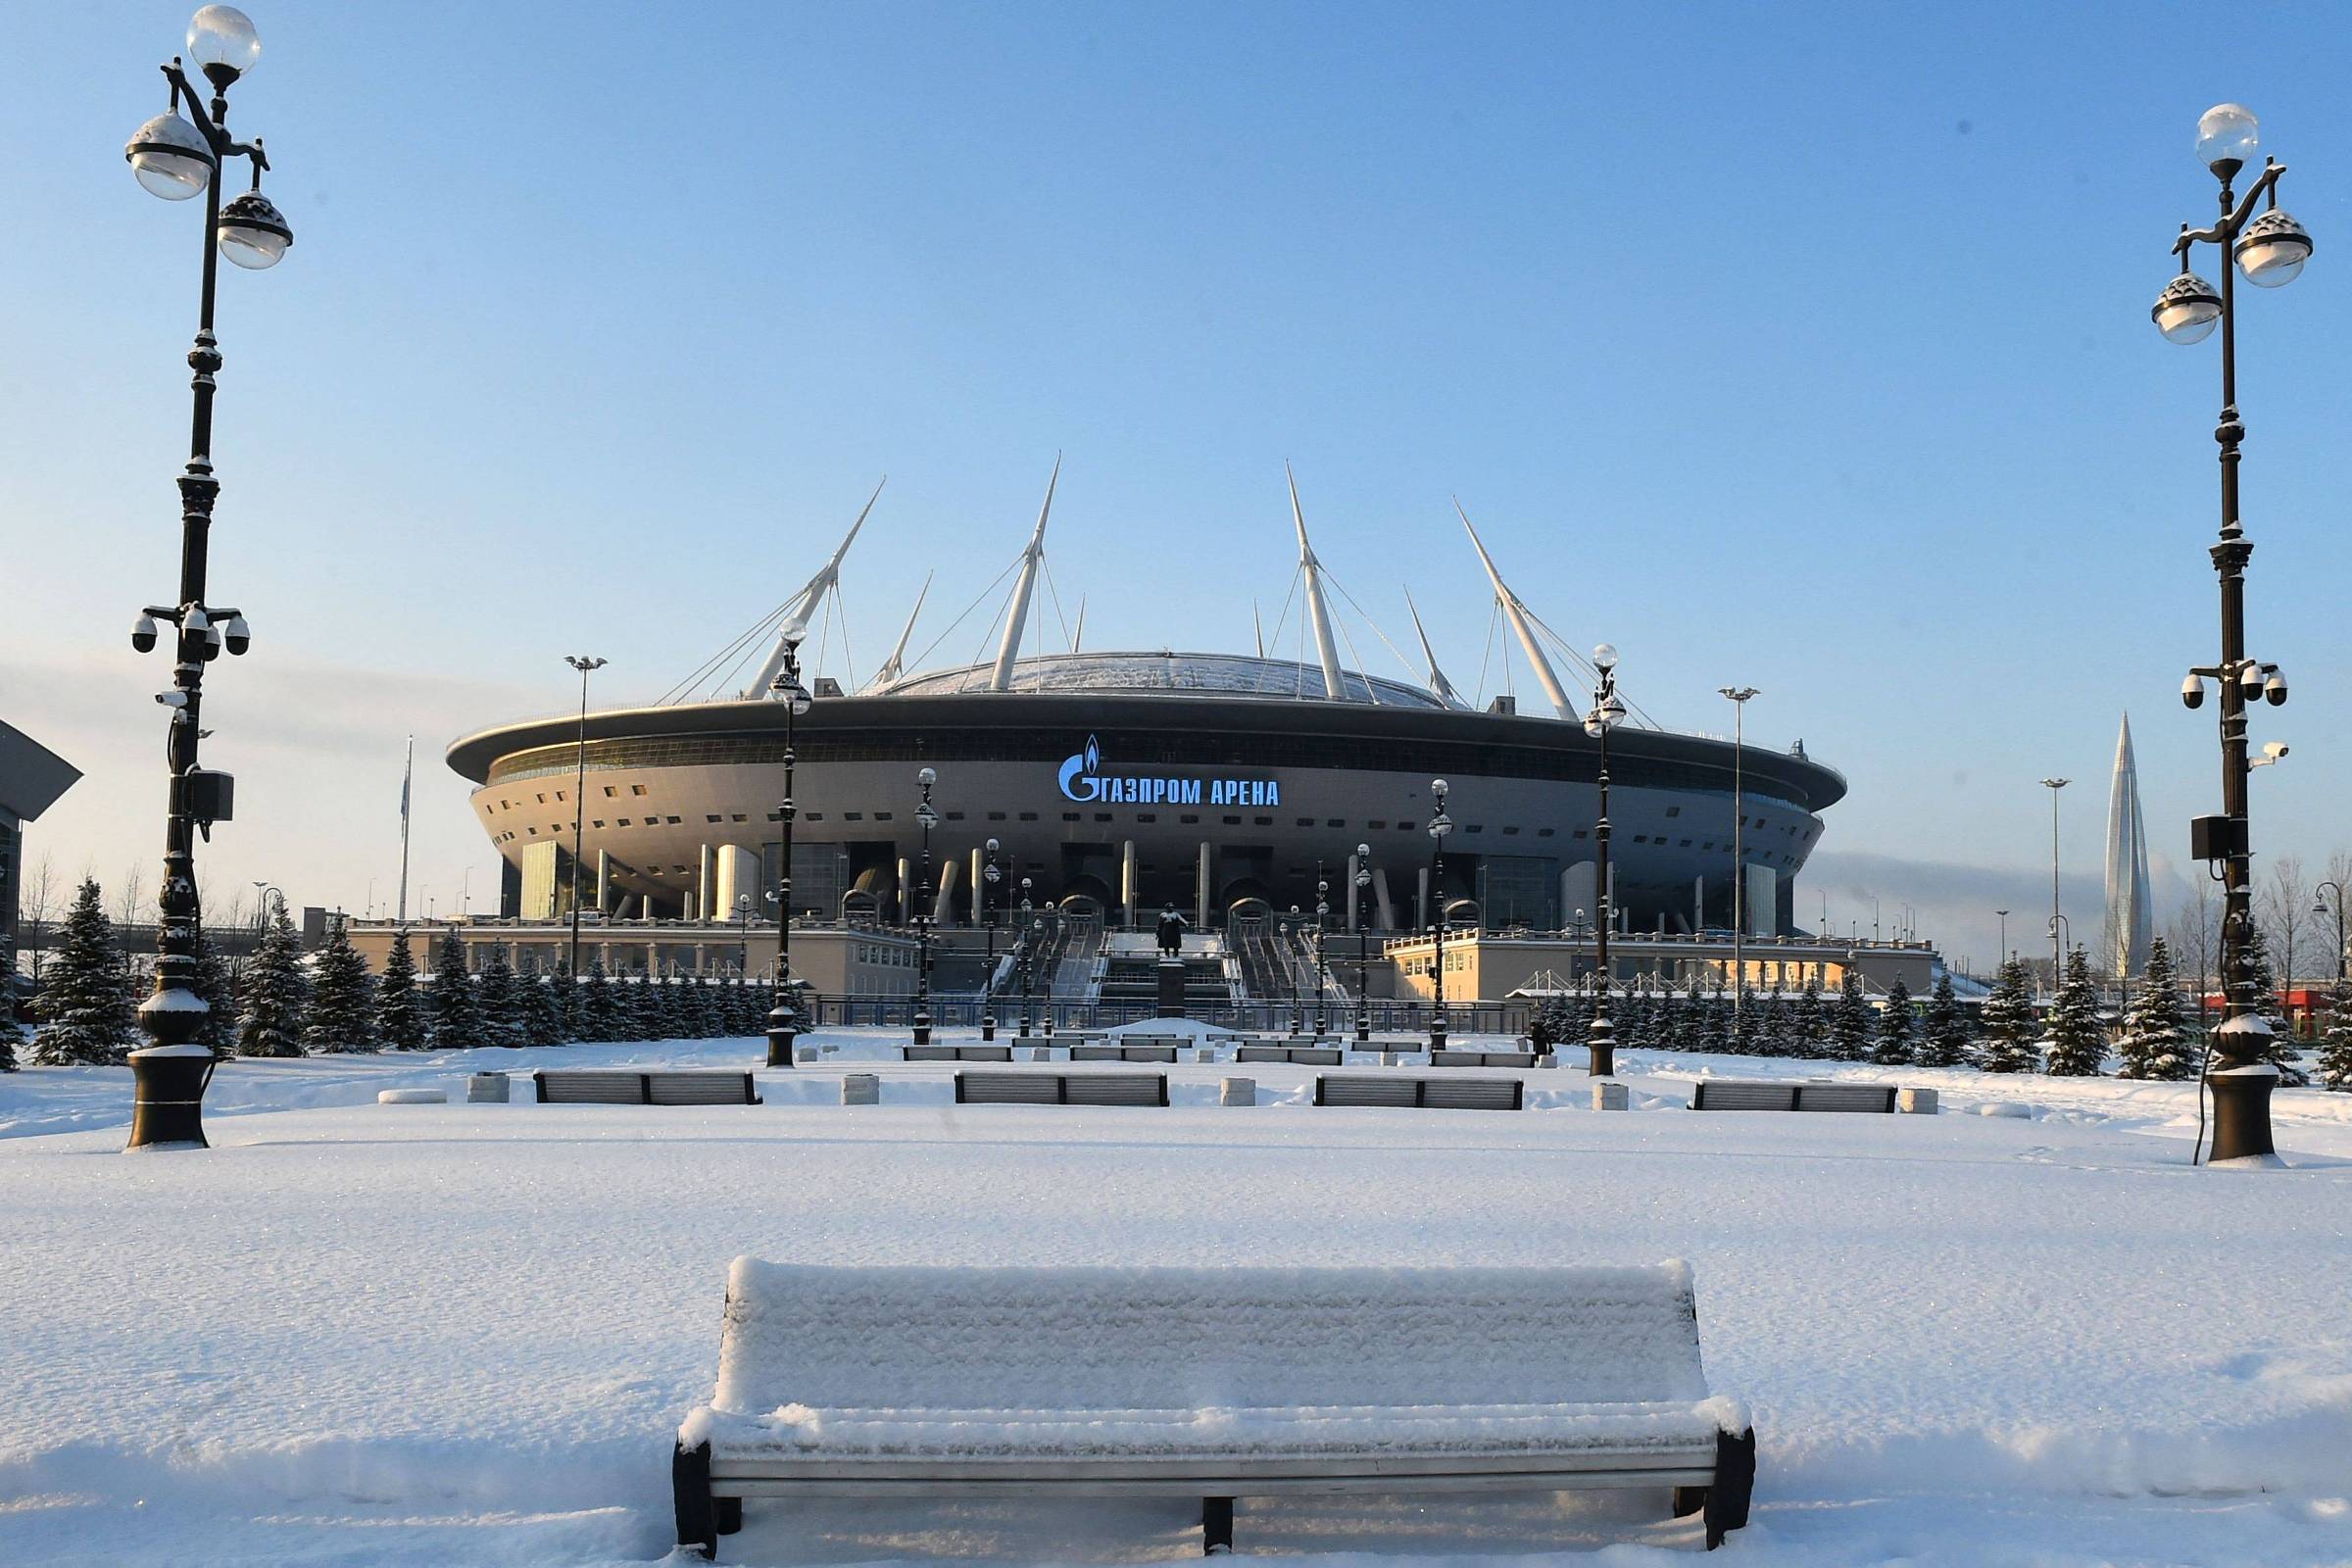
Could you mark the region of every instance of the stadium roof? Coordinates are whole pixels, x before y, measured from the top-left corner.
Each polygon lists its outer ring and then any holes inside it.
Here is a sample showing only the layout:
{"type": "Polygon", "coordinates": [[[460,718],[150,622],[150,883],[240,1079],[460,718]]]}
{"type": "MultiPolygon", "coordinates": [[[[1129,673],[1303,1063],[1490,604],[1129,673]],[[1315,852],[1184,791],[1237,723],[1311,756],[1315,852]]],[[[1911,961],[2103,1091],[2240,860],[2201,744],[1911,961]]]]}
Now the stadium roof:
{"type": "MultiPolygon", "coordinates": [[[[1163,651],[1061,654],[1028,657],[1013,662],[1007,689],[1018,692],[1068,694],[1170,692],[1191,696],[1248,699],[1324,699],[1321,667],[1300,662],[1237,655],[1163,651]]],[[[873,694],[879,696],[949,695],[991,691],[994,663],[977,663],[901,678],[873,694]]],[[[1340,679],[1346,702],[1419,709],[1440,709],[1445,706],[1427,689],[1344,669],[1340,679]]]]}

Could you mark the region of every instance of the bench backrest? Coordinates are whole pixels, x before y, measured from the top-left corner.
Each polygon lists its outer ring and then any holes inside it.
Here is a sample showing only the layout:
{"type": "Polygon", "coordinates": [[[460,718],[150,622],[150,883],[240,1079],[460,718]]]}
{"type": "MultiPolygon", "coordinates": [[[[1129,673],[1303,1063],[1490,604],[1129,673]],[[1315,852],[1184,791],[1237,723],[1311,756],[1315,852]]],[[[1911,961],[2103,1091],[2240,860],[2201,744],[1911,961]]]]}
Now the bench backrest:
{"type": "Polygon", "coordinates": [[[1167,1105],[1166,1077],[1160,1074],[1089,1072],[1084,1074],[1026,1071],[970,1071],[955,1074],[956,1103],[1124,1105],[1167,1105]]]}
{"type": "Polygon", "coordinates": [[[729,1103],[750,1104],[759,1102],[752,1072],[696,1071],[647,1074],[647,1103],[659,1105],[723,1104],[729,1103]]]}
{"type": "Polygon", "coordinates": [[[953,1268],[784,1266],[739,1257],[730,1270],[715,1408],[757,1415],[796,1402],[821,1408],[1132,1410],[1209,1406],[1453,1405],[1466,1403],[1695,1401],[1706,1397],[1688,1265],[1573,1268],[953,1268]]]}
{"type": "Polygon", "coordinates": [[[1777,1082],[1701,1079],[1694,1085],[1691,1108],[1710,1110],[1793,1110],[1796,1105],[1796,1085],[1777,1082]]]}
{"type": "Polygon", "coordinates": [[[1317,1105],[1514,1110],[1524,1107],[1524,1082],[1517,1078],[1432,1078],[1352,1074],[1317,1076],[1314,1102],[1317,1105]]]}
{"type": "Polygon", "coordinates": [[[676,1105],[732,1103],[747,1104],[759,1103],[752,1073],[721,1071],[653,1071],[618,1069],[567,1069],[535,1073],[537,1099],[544,1103],[600,1103],[676,1105]]]}
{"type": "Polygon", "coordinates": [[[1800,1111],[1894,1112],[1897,1092],[1894,1085],[1849,1084],[1804,1084],[1797,1087],[1795,1108],[1800,1111]]]}
{"type": "Polygon", "coordinates": [[[1537,1058],[1536,1054],[1529,1052],[1499,1052],[1449,1049],[1432,1053],[1432,1066],[1534,1067],[1537,1058]]]}
{"type": "Polygon", "coordinates": [[[1011,1061],[1010,1047],[1002,1045],[908,1045],[902,1048],[904,1060],[908,1062],[971,1060],[984,1061],[1011,1061]]]}

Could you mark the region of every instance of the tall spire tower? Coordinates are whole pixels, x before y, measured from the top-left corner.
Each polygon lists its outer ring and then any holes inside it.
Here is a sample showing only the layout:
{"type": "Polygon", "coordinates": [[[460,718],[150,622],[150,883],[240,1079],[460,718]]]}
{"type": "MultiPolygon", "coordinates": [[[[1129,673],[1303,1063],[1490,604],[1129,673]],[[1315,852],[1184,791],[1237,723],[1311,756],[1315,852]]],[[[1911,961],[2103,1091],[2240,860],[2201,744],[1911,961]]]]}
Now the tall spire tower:
{"type": "Polygon", "coordinates": [[[2105,873],[2106,916],[2099,961],[2106,975],[2126,979],[2144,968],[2150,949],[2151,897],[2147,846],[2128,713],[2120,730],[2111,790],[2107,827],[2105,873]]]}

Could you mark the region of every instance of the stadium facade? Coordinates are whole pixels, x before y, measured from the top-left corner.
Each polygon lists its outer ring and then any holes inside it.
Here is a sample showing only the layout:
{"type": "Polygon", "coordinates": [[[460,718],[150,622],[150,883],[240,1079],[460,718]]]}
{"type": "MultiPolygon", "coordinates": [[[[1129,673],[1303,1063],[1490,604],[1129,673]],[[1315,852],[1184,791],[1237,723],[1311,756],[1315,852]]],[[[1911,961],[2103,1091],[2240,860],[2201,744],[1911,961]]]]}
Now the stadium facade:
{"type": "MultiPolygon", "coordinates": [[[[1303,650],[1311,627],[1312,660],[1165,651],[1020,654],[1051,507],[1051,488],[1004,611],[998,658],[968,666],[903,673],[905,635],[876,678],[852,694],[825,680],[795,727],[794,917],[906,919],[924,887],[917,771],[934,767],[933,916],[952,925],[971,922],[985,840],[1000,841],[996,909],[1021,902],[1102,911],[1113,921],[1175,906],[1205,927],[1237,910],[1315,908],[1318,878],[1329,881],[1334,925],[1388,931],[1426,927],[1439,901],[1451,920],[1542,930],[1572,928],[1593,914],[1598,751],[1544,648],[1543,628],[1479,548],[1500,613],[1523,648],[1550,712],[1518,712],[1509,698],[1473,710],[1435,665],[1419,685],[1342,667],[1317,562],[1298,515],[1303,650]],[[1432,779],[1451,785],[1442,888],[1430,889],[1432,779]],[[1370,885],[1359,908],[1354,876],[1357,845],[1369,845],[1370,885]]],[[[786,705],[767,699],[787,642],[797,645],[837,582],[855,529],[825,566],[771,618],[777,648],[740,696],[589,712],[580,901],[612,913],[727,923],[771,919],[778,865],[786,705]]],[[[1793,932],[1793,885],[1845,781],[1802,753],[1746,748],[1739,757],[1743,812],[1734,812],[1735,749],[1731,741],[1629,723],[1610,735],[1613,879],[1622,928],[1651,933],[1730,929],[1736,814],[1741,814],[1750,936],[1793,932]]],[[[538,919],[567,913],[581,719],[566,713],[502,725],[454,742],[448,764],[474,784],[472,807],[505,861],[504,913],[538,919]]]]}

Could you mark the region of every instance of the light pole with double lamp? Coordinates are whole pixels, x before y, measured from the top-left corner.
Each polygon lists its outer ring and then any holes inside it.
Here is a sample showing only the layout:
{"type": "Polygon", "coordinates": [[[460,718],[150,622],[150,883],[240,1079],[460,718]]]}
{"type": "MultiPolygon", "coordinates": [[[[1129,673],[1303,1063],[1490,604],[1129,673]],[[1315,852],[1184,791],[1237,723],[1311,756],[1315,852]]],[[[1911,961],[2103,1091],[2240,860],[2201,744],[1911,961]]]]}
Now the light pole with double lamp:
{"type": "Polygon", "coordinates": [[[159,620],[173,624],[173,688],[155,699],[171,710],[168,732],[167,839],[158,904],[159,956],[153,993],[139,1005],[138,1022],[150,1044],[130,1054],[135,1102],[128,1148],[206,1147],[201,1108],[215,1057],[201,1042],[211,1005],[197,991],[201,905],[194,864],[194,839],[232,815],[233,786],[229,775],[198,766],[203,667],[223,650],[241,657],[250,645],[250,630],[238,610],[206,603],[210,529],[220,486],[212,462],[215,380],[223,363],[214,332],[218,258],[254,270],[274,266],[291,242],[290,226],[258,186],[269,163],[260,141],[238,142],[226,131],[227,91],[258,60],[260,43],[250,21],[234,8],[209,4],[195,14],[186,36],[188,54],[213,89],[209,110],[177,58],[164,67],[172,107],[138,128],[124,150],[140,186],[168,200],[207,197],[198,327],[187,362],[194,372],[190,455],[177,482],[182,507],[179,583],[173,604],[146,607],[134,624],[132,646],[143,654],[159,646],[159,620]],[[219,185],[225,161],[245,157],[252,168],[252,189],[222,204],[219,185]]]}
{"type": "Polygon", "coordinates": [[[2059,792],[2072,781],[2062,777],[2045,777],[2039,782],[2051,791],[2052,830],[2052,879],[2053,901],[2049,932],[2053,947],[2052,994],[2053,999],[2064,975],[2064,957],[2061,931],[2063,919],[2060,906],[2060,869],[2059,792]]]}
{"type": "Polygon", "coordinates": [[[782,663],[770,689],[785,712],[784,786],[779,810],[779,856],[777,901],[777,945],[773,1002],[767,1022],[767,1065],[774,1067],[794,1066],[794,1048],[800,1026],[797,992],[791,969],[792,871],[796,803],[796,720],[809,710],[813,701],[801,680],[796,638],[784,642],[782,663]]]}
{"type": "Polygon", "coordinates": [[[2339,982],[2346,976],[2346,921],[2344,906],[2344,889],[2341,883],[2327,879],[2319,884],[2315,896],[2314,913],[2324,916],[2329,913],[2326,895],[2331,890],[2335,896],[2333,911],[2338,939],[2335,952],[2335,976],[2339,982]]]}
{"type": "Polygon", "coordinates": [[[915,815],[921,830],[921,877],[918,886],[919,903],[914,916],[918,943],[918,975],[912,1038],[915,1045],[929,1045],[931,1037],[930,991],[932,956],[931,937],[933,894],[931,886],[931,831],[940,818],[932,804],[932,791],[937,779],[936,771],[927,765],[918,771],[917,780],[922,792],[915,815]]]}
{"type": "Polygon", "coordinates": [[[1355,1038],[1359,1046],[1369,1043],[1368,932],[1370,914],[1369,892],[1373,880],[1369,860],[1369,843],[1360,843],[1356,848],[1356,867],[1354,885],[1357,894],[1355,920],[1359,951],[1358,973],[1358,996],[1354,1028],[1355,1038]]]}
{"type": "Polygon", "coordinates": [[[989,899],[1001,877],[997,858],[1000,848],[999,841],[992,837],[985,844],[985,862],[981,877],[980,917],[986,931],[986,962],[984,972],[982,1028],[981,1040],[992,1043],[996,1038],[997,1022],[994,1008],[995,977],[995,925],[989,906],[989,899]]]}
{"type": "Polygon", "coordinates": [[[1032,1030],[1032,944],[1035,931],[1043,927],[1034,918],[1031,878],[1023,877],[1020,882],[1021,891],[1019,940],[1021,1009],[1018,1031],[1019,1038],[1028,1038],[1032,1030]]]}
{"type": "Polygon", "coordinates": [[[1743,849],[1744,819],[1743,778],[1743,719],[1745,703],[1760,694],[1755,687],[1719,687],[1719,694],[1735,704],[1735,811],[1733,899],[1736,988],[1735,993],[1735,1028],[1742,1012],[1747,986],[1743,948],[1747,919],[1745,907],[1746,882],[1743,849]]]}
{"type": "Polygon", "coordinates": [[[2208,550],[2220,583],[2221,650],[2217,665],[2194,667],[2180,691],[2187,708],[2200,707],[2208,677],[2219,684],[2223,811],[2192,821],[2192,858],[2220,864],[2225,902],[2220,935],[2225,1018],[2213,1037],[2220,1063],[2207,1075],[2214,1101],[2213,1161],[2270,1158],[2275,1152],[2269,1105],[2279,1073],[2269,1058],[2274,1042],[2255,999],[2250,947],[2253,934],[2246,709],[2256,699],[2282,705],[2288,692],[2278,666],[2250,659],[2245,652],[2244,576],[2253,549],[2239,516],[2238,472],[2244,429],[2236,404],[2232,259],[2249,283],[2272,288],[2295,278],[2313,251],[2312,238],[2303,226],[2277,206],[2276,190],[2286,167],[2269,159],[2241,201],[2232,183],[2261,146],[2257,117],[2238,104],[2222,104],[2206,112],[2197,122],[2197,155],[2220,183],[2218,220],[2193,231],[2185,222],[2172,245],[2180,269],[2151,309],[2152,319],[2168,341],[2192,345],[2221,327],[2222,407],[2215,434],[2220,450],[2221,500],[2219,537],[2208,550]],[[2190,271],[2189,253],[2201,241],[2223,249],[2220,290],[2190,271]]]}
{"type": "Polygon", "coordinates": [[[570,926],[568,960],[574,983],[578,983],[581,914],[579,892],[579,872],[583,850],[585,753],[587,736],[588,687],[590,673],[606,664],[606,659],[583,656],[565,656],[565,662],[580,675],[581,690],[575,750],[574,835],[569,876],[570,926]]]}
{"type": "Polygon", "coordinates": [[[1595,646],[1592,658],[1596,679],[1592,707],[1585,718],[1585,731],[1596,740],[1598,749],[1596,820],[1595,947],[1596,997],[1589,1027],[1589,1076],[1613,1077],[1613,1025],[1608,1013],[1612,978],[1608,945],[1614,914],[1610,868],[1609,777],[1607,760],[1607,734],[1625,718],[1627,710],[1617,693],[1614,671],[1619,657],[1614,647],[1605,643],[1595,646]]]}
{"type": "Polygon", "coordinates": [[[1434,1003],[1429,1041],[1433,1054],[1447,1048],[1445,959],[1446,912],[1443,887],[1444,844],[1453,825],[1446,809],[1449,787],[1444,778],[1432,780],[1433,812],[1427,829],[1434,844],[1429,901],[1434,952],[1434,1003]]]}
{"type": "Polygon", "coordinates": [[[1317,885],[1316,927],[1315,933],[1317,1003],[1315,1014],[1315,1034],[1318,1039],[1328,1031],[1327,998],[1328,994],[1328,973],[1326,954],[1326,933],[1330,910],[1328,881],[1319,878],[1317,885]]]}

